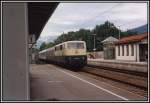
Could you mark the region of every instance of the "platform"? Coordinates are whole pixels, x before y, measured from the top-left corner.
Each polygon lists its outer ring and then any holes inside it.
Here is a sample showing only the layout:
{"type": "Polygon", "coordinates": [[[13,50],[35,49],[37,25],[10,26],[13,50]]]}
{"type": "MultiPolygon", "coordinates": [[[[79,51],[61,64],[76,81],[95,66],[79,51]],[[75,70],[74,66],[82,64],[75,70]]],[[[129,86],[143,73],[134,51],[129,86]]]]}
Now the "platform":
{"type": "Polygon", "coordinates": [[[115,87],[105,83],[89,77],[82,75],[77,72],[76,72],[61,68],[60,67],[49,64],[44,64],[46,65],[31,65],[30,68],[30,77],[31,83],[30,81],[31,89],[31,100],[54,100],[67,101],[69,100],[74,101],[72,100],[79,101],[111,101],[109,100],[113,101],[140,100],[146,100],[146,98],[132,93],[133,92],[126,91],[115,87]]]}
{"type": "Polygon", "coordinates": [[[147,73],[148,70],[148,66],[147,62],[136,62],[126,61],[116,60],[112,60],[98,59],[88,59],[88,65],[99,66],[103,67],[107,67],[117,69],[129,70],[138,72],[142,72],[147,73]]]}

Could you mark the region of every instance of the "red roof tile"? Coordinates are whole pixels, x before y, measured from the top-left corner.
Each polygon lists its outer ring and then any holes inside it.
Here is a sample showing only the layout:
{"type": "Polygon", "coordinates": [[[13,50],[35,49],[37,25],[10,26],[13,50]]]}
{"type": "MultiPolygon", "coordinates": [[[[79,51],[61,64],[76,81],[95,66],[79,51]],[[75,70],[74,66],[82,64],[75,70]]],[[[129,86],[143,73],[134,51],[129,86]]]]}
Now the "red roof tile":
{"type": "Polygon", "coordinates": [[[123,43],[124,45],[124,43],[137,42],[142,40],[148,37],[148,35],[146,31],[145,33],[131,36],[121,38],[118,43],[121,44],[123,43]]]}

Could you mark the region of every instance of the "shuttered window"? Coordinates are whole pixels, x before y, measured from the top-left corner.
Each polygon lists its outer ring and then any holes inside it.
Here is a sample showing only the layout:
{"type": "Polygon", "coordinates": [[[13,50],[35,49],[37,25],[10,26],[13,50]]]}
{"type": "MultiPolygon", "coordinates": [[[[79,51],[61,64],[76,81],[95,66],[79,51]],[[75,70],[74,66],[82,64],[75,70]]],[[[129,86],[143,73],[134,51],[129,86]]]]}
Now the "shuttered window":
{"type": "Polygon", "coordinates": [[[122,45],[122,56],[124,56],[124,45],[122,45]]]}
{"type": "Polygon", "coordinates": [[[131,44],[131,56],[134,56],[134,44],[131,44]]]}
{"type": "Polygon", "coordinates": [[[128,57],[129,55],[129,45],[126,45],[127,55],[128,57]]]}

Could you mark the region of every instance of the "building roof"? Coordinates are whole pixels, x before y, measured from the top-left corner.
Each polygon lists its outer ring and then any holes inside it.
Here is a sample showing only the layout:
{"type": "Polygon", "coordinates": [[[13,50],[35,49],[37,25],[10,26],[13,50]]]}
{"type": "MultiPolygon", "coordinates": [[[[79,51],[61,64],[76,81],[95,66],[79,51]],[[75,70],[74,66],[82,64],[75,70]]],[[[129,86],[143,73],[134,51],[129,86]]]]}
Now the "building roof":
{"type": "Polygon", "coordinates": [[[113,42],[118,42],[118,39],[115,38],[111,36],[102,41],[102,43],[113,42]]]}
{"type": "Polygon", "coordinates": [[[129,43],[134,42],[138,42],[148,37],[148,36],[147,32],[140,34],[126,37],[120,39],[118,43],[121,44],[129,43]]]}

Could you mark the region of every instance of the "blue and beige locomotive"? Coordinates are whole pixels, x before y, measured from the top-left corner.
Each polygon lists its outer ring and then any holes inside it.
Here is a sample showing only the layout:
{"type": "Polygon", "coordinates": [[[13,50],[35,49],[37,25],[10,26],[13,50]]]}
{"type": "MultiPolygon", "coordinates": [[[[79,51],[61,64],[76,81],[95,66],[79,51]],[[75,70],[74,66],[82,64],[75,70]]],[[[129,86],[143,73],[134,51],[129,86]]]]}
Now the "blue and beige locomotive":
{"type": "Polygon", "coordinates": [[[66,41],[68,42],[64,42],[55,46],[39,52],[39,58],[42,60],[53,62],[59,64],[61,64],[74,67],[84,67],[87,63],[86,47],[86,43],[83,41],[66,41]]]}

